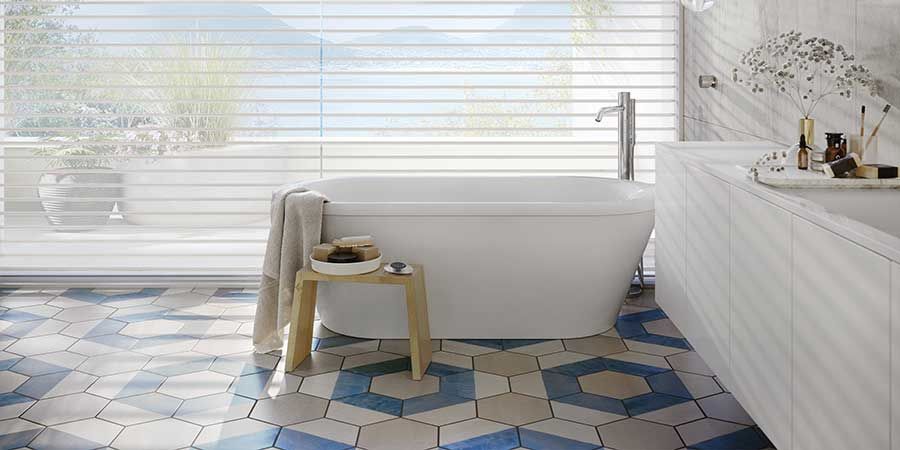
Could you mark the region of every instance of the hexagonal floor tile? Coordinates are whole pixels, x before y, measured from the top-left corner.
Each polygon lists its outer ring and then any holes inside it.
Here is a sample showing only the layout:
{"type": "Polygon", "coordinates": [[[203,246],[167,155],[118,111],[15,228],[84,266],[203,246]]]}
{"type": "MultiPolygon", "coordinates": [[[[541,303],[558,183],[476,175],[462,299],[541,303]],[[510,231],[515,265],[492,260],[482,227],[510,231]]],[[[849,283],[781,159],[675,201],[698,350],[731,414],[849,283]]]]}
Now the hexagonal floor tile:
{"type": "Polygon", "coordinates": [[[195,398],[213,394],[226,392],[233,380],[233,377],[209,371],[204,371],[169,377],[158,390],[158,392],[175,397],[185,399],[195,398]]]}
{"type": "Polygon", "coordinates": [[[54,316],[55,319],[67,322],[80,322],[84,321],[104,319],[116,311],[115,309],[99,305],[92,305],[87,306],[65,309],[54,316]]]}
{"type": "Polygon", "coordinates": [[[705,416],[695,402],[687,402],[660,409],[636,416],[637,418],[667,425],[675,426],[701,419],[705,416]]]}
{"type": "Polygon", "coordinates": [[[261,449],[271,447],[279,433],[280,428],[275,426],[251,419],[241,419],[235,421],[204,427],[194,443],[194,447],[204,450],[215,450],[231,448],[250,449],[261,449]]]}
{"type": "MultiPolygon", "coordinates": [[[[386,339],[381,341],[379,348],[380,351],[406,356],[410,356],[409,341],[408,339],[386,339]]],[[[440,340],[431,340],[431,346],[432,352],[436,352],[440,350],[440,340]]]]}
{"type": "Polygon", "coordinates": [[[249,398],[256,399],[271,398],[282,395],[297,392],[303,379],[297,376],[279,371],[266,371],[243,376],[237,378],[228,391],[249,398]]]}
{"type": "Polygon", "coordinates": [[[628,417],[628,413],[623,403],[618,400],[586,393],[580,393],[550,401],[554,417],[591,426],[597,426],[620,420],[628,417]]]}
{"type": "Polygon", "coordinates": [[[683,439],[686,445],[691,446],[721,436],[745,429],[748,426],[718,420],[709,418],[704,419],[688,423],[677,427],[678,432],[683,439]]]}
{"type": "Polygon", "coordinates": [[[145,365],[143,370],[159,374],[167,377],[208,370],[217,357],[209,355],[193,352],[184,352],[182,353],[169,354],[154,357],[145,365]]]}
{"type": "Polygon", "coordinates": [[[566,351],[542,356],[538,357],[538,361],[541,369],[544,370],[579,362],[594,358],[594,356],[580,353],[566,351]]]}
{"type": "Polygon", "coordinates": [[[644,421],[632,418],[597,427],[604,445],[621,450],[674,450],[683,447],[683,443],[673,427],[644,421]]]}
{"type": "Polygon", "coordinates": [[[7,347],[6,351],[24,356],[29,356],[64,351],[77,341],[75,339],[67,336],[56,334],[21,339],[7,347]]]}
{"type": "Polygon", "coordinates": [[[579,353],[597,356],[603,356],[626,351],[627,349],[621,339],[603,336],[594,336],[585,338],[564,340],[564,344],[567,350],[579,353]]]}
{"type": "Polygon", "coordinates": [[[411,378],[412,372],[406,371],[373,377],[370,391],[376,393],[400,399],[408,399],[438,392],[439,386],[439,382],[438,378],[430,375],[424,375],[421,381],[416,381],[411,378]]]}
{"type": "Polygon", "coordinates": [[[633,397],[651,392],[650,388],[646,381],[641,377],[610,371],[604,371],[593,374],[579,377],[579,383],[583,391],[597,395],[619,399],[623,399],[633,397]]]}
{"type": "Polygon", "coordinates": [[[3,394],[0,394],[0,420],[4,420],[18,417],[35,403],[35,399],[16,393],[7,393],[3,394]]]}
{"type": "Polygon", "coordinates": [[[643,327],[647,330],[648,333],[677,338],[685,338],[670,319],[666,318],[642,323],[643,327]]]}
{"type": "Polygon", "coordinates": [[[194,399],[186,400],[176,412],[175,417],[188,422],[206,426],[218,423],[225,422],[247,417],[256,402],[251,399],[227,393],[223,393],[194,399]]]}
{"type": "Polygon", "coordinates": [[[474,368],[479,371],[486,372],[508,377],[538,370],[537,358],[522,354],[507,352],[506,351],[477,356],[474,359],[474,368]]]}
{"type": "Polygon", "coordinates": [[[181,404],[182,400],[156,393],[152,393],[115,400],[109,403],[97,417],[122,425],[127,426],[158,420],[172,416],[181,404]]]}
{"type": "Polygon", "coordinates": [[[5,447],[10,449],[19,448],[24,448],[37,435],[44,430],[44,427],[18,418],[0,421],[0,430],[3,430],[3,443],[5,447]]]}
{"type": "Polygon", "coordinates": [[[107,404],[108,400],[89,394],[79,393],[39,401],[22,416],[22,418],[47,426],[95,417],[107,404]]]}
{"type": "Polygon", "coordinates": [[[295,393],[268,399],[259,400],[250,417],[267,422],[285,426],[317,419],[324,417],[328,404],[327,400],[303,394],[295,393]]]}
{"type": "Polygon", "coordinates": [[[708,417],[748,425],[754,425],[755,423],[749,415],[730,393],[722,393],[696,401],[700,407],[708,417]]]}
{"type": "Polygon", "coordinates": [[[558,419],[549,419],[541,422],[531,424],[521,427],[519,431],[522,446],[530,448],[591,449],[601,447],[601,442],[595,428],[590,426],[570,422],[558,419]]]}
{"type": "Polygon", "coordinates": [[[268,354],[249,353],[218,357],[215,362],[210,368],[210,370],[233,376],[249,375],[249,374],[271,370],[275,368],[279,361],[279,357],[268,354]]]}
{"type": "Polygon", "coordinates": [[[283,428],[275,445],[287,449],[298,449],[307,448],[311,449],[350,448],[355,446],[357,439],[359,428],[355,426],[324,418],[283,428]]]}
{"type": "Polygon", "coordinates": [[[84,361],[77,370],[97,376],[103,376],[139,370],[150,360],[150,356],[145,355],[133,352],[118,352],[99,356],[91,357],[84,361]]]}
{"type": "Polygon", "coordinates": [[[382,422],[395,418],[397,416],[365,407],[353,405],[339,401],[332,401],[328,407],[326,417],[359,426],[368,425],[373,423],[382,422]]]}
{"type": "Polygon", "coordinates": [[[476,418],[442,427],[440,431],[440,443],[441,447],[466,449],[489,448],[500,448],[509,449],[518,446],[518,438],[515,427],[482,419],[476,418]]]}
{"type": "Polygon", "coordinates": [[[218,356],[229,355],[239,353],[246,353],[252,351],[252,340],[240,335],[226,335],[199,340],[193,351],[218,356]]]}
{"type": "Polygon", "coordinates": [[[119,333],[124,335],[142,339],[178,333],[183,326],[182,322],[164,319],[157,319],[131,323],[124,327],[119,333]]]}
{"type": "Polygon", "coordinates": [[[144,450],[175,449],[190,446],[201,430],[200,426],[188,423],[175,419],[162,420],[126,427],[112,443],[112,447],[123,450],[144,450]]]}
{"type": "Polygon", "coordinates": [[[502,395],[477,401],[478,417],[512,425],[518,426],[552,417],[549,401],[514,393],[508,393],[502,395]]]}
{"type": "Polygon", "coordinates": [[[184,292],[186,293],[165,294],[156,299],[153,303],[156,305],[162,306],[168,308],[176,309],[190,307],[205,304],[209,298],[209,296],[191,292],[184,292]]]}
{"type": "Polygon", "coordinates": [[[437,427],[407,420],[401,418],[362,427],[360,432],[358,445],[369,450],[426,450],[437,446],[437,427]]]}
{"type": "Polygon", "coordinates": [[[666,358],[671,367],[678,371],[687,372],[707,376],[716,376],[696,352],[691,351],[677,354],[666,358]]]}
{"type": "Polygon", "coordinates": [[[510,378],[510,383],[511,391],[537,397],[548,399],[556,398],[581,392],[580,385],[575,377],[565,375],[547,371],[538,371],[520,375],[510,378]]]}
{"type": "Polygon", "coordinates": [[[139,371],[100,377],[86,392],[106,398],[113,399],[154,392],[162,383],[166,378],[149,372],[139,371]]]}
{"type": "Polygon", "coordinates": [[[299,390],[299,392],[327,399],[334,399],[367,392],[372,381],[370,377],[359,375],[350,372],[342,371],[316,375],[305,378],[299,390]]]}
{"type": "Polygon", "coordinates": [[[4,393],[11,392],[15,390],[29,379],[29,377],[21,374],[9,371],[0,371],[0,393],[4,393]]]}
{"type": "Polygon", "coordinates": [[[98,419],[92,418],[84,420],[57,425],[44,430],[30,445],[34,448],[49,449],[65,449],[69,450],[84,449],[92,449],[107,446],[119,433],[124,427],[98,419]]]}
{"type": "Polygon", "coordinates": [[[497,375],[475,371],[468,371],[447,376],[441,379],[441,392],[447,394],[470,399],[479,399],[501,394],[510,391],[508,378],[497,375]]]}
{"type": "Polygon", "coordinates": [[[446,339],[442,341],[441,346],[442,351],[460,354],[466,356],[476,356],[495,352],[499,351],[499,348],[477,345],[473,343],[456,340],[450,340],[446,339]]]}
{"type": "Polygon", "coordinates": [[[296,369],[289,373],[304,377],[340,370],[344,358],[339,356],[326,353],[316,352],[312,352],[305,360],[298,365],[296,369]]]}

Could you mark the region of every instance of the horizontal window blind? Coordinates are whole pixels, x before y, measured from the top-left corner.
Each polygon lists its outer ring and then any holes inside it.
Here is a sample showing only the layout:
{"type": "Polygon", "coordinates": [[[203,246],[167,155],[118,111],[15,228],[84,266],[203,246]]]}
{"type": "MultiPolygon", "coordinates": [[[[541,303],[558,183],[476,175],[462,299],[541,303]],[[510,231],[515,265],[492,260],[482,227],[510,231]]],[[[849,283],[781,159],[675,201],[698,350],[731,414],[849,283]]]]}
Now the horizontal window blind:
{"type": "Polygon", "coordinates": [[[572,174],[613,177],[616,173],[617,121],[593,122],[597,109],[614,103],[618,91],[629,90],[637,101],[637,179],[653,182],[653,143],[678,140],[679,7],[677,0],[126,0],[4,1],[0,162],[0,266],[8,273],[35,274],[108,273],[241,275],[258,273],[268,228],[268,203],[272,189],[280,184],[325,176],[376,174],[572,174]]]}

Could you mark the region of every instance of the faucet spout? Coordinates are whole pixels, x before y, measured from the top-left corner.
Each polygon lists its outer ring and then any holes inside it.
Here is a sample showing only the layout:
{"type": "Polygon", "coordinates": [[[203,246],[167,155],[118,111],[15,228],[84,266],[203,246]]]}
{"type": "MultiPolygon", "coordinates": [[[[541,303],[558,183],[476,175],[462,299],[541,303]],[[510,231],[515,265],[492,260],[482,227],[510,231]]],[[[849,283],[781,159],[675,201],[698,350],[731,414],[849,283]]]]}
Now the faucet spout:
{"type": "Polygon", "coordinates": [[[595,120],[598,123],[602,122],[603,117],[608,115],[621,113],[625,111],[625,106],[621,105],[617,105],[619,106],[605,107],[600,109],[595,120]]]}

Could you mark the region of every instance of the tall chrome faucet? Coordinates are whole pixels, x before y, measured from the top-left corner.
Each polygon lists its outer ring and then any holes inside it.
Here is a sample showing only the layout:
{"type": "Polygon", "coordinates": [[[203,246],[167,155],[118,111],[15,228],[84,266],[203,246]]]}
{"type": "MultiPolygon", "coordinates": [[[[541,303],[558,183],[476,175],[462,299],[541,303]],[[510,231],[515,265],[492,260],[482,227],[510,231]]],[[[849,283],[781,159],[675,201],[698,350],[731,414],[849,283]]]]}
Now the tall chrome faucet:
{"type": "MultiPolygon", "coordinates": [[[[633,181],[635,177],[634,160],[634,150],[636,141],[635,122],[635,100],[631,98],[631,92],[618,92],[618,105],[600,109],[595,121],[600,123],[605,115],[618,114],[618,175],[620,180],[628,180],[633,181]]],[[[638,265],[636,272],[638,277],[639,283],[631,288],[628,293],[629,298],[640,296],[644,286],[644,275],[643,260],[638,265]]]]}
{"type": "Polygon", "coordinates": [[[618,104],[615,106],[602,108],[599,112],[595,120],[598,123],[602,121],[603,117],[612,114],[618,114],[618,129],[619,133],[618,144],[618,175],[620,180],[634,180],[634,161],[635,133],[635,100],[631,99],[631,92],[618,92],[618,104]]]}

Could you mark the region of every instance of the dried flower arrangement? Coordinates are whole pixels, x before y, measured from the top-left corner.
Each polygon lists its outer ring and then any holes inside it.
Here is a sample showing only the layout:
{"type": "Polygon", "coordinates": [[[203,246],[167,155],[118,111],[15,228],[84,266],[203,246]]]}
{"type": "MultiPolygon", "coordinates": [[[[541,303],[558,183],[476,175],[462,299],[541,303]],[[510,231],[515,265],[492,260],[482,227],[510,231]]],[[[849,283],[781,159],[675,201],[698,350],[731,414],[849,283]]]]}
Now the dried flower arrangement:
{"type": "Polygon", "coordinates": [[[808,119],[822,100],[832,95],[839,95],[850,100],[856,87],[867,89],[871,95],[877,94],[877,83],[867,68],[855,62],[855,56],[849,53],[844,46],[824,38],[816,37],[804,38],[802,32],[790,31],[779,35],[743,53],[739,62],[747,71],[742,77],[738,68],[733,69],[735,81],[749,87],[753,93],[763,93],[767,87],[788,96],[803,116],[808,119]]]}

